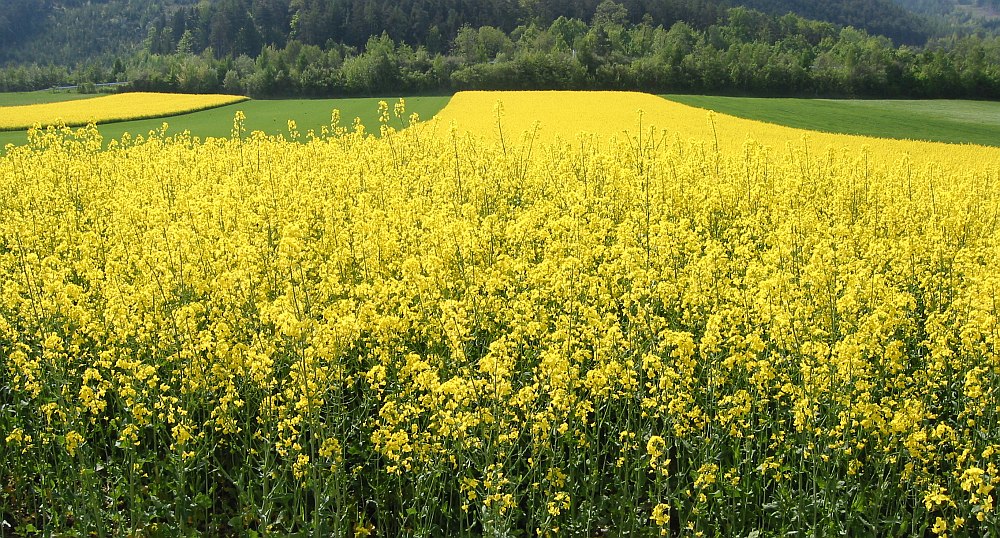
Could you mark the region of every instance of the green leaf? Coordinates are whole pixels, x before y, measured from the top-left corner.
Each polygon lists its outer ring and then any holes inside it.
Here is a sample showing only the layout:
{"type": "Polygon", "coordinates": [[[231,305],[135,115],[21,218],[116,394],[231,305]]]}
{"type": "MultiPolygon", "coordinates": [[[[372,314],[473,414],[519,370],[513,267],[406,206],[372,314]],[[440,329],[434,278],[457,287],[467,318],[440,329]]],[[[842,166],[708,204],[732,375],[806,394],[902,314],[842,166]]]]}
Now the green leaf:
{"type": "Polygon", "coordinates": [[[212,506],[212,500],[209,496],[204,493],[200,493],[193,499],[196,505],[202,508],[208,508],[212,506]]]}

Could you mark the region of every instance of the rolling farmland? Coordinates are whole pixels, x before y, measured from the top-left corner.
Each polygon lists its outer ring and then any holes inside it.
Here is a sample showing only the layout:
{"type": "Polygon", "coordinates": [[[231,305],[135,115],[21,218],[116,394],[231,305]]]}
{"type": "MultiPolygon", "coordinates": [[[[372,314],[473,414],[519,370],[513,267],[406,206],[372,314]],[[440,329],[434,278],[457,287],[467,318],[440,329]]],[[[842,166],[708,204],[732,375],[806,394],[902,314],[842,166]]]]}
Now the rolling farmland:
{"type": "Polygon", "coordinates": [[[738,118],[638,93],[552,92],[460,92],[430,121],[413,121],[409,99],[377,103],[374,128],[356,129],[346,119],[308,138],[253,132],[243,112],[228,116],[225,138],[156,135],[103,145],[97,128],[39,130],[0,157],[0,295],[2,514],[14,532],[156,535],[769,536],[804,534],[981,536],[996,528],[998,339],[1000,148],[820,133],[738,118]]]}

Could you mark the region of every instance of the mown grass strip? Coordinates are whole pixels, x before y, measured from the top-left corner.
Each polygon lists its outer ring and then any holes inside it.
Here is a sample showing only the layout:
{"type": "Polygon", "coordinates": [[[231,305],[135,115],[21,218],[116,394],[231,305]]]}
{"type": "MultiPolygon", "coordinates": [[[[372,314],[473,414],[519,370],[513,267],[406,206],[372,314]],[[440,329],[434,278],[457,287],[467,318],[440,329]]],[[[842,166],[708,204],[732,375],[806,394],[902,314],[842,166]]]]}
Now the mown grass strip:
{"type": "Polygon", "coordinates": [[[98,94],[84,94],[76,92],[61,90],[39,90],[41,91],[21,92],[0,92],[0,107],[19,106],[48,103],[83,100],[98,97],[98,94]]]}
{"type": "Polygon", "coordinates": [[[942,100],[845,100],[727,97],[692,95],[665,95],[669,100],[740,117],[809,130],[887,138],[921,140],[952,143],[970,143],[1000,147],[1000,103],[980,101],[942,100]]]}
{"type": "MultiPolygon", "coordinates": [[[[288,134],[288,120],[295,120],[298,131],[304,136],[311,130],[318,133],[325,126],[330,126],[332,110],[340,110],[343,124],[350,125],[358,117],[369,132],[378,132],[378,102],[385,99],[390,105],[397,102],[398,98],[379,98],[260,100],[250,100],[192,113],[179,115],[168,118],[156,118],[99,125],[98,128],[105,141],[121,138],[123,134],[144,135],[153,130],[159,130],[166,121],[168,125],[168,134],[188,131],[194,136],[201,138],[217,137],[222,138],[230,136],[234,117],[237,111],[243,111],[246,116],[245,126],[249,132],[262,131],[270,135],[288,134]]],[[[431,118],[448,103],[450,96],[425,96],[421,97],[405,97],[407,113],[417,113],[422,120],[431,118]]],[[[21,145],[27,142],[27,133],[23,131],[0,132],[0,153],[7,144],[21,145]]]]}

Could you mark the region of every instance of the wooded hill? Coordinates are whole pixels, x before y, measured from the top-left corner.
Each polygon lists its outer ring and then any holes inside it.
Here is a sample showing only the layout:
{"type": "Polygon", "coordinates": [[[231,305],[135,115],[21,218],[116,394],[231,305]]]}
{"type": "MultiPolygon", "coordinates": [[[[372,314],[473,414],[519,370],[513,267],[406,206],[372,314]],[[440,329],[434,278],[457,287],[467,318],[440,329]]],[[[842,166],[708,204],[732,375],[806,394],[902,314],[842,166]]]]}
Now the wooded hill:
{"type": "MultiPolygon", "coordinates": [[[[463,26],[491,26],[509,33],[522,24],[548,25],[561,16],[591,22],[601,0],[132,0],[6,0],[0,14],[0,62],[76,64],[101,56],[121,56],[133,53],[145,45],[154,53],[174,52],[180,44],[198,54],[210,46],[217,57],[258,54],[265,45],[282,47],[290,40],[321,46],[333,43],[362,47],[370,37],[386,33],[392,40],[415,46],[423,45],[433,52],[444,51],[463,26]]],[[[951,34],[955,29],[990,25],[986,18],[975,19],[975,13],[986,14],[997,8],[997,0],[966,0],[967,4],[924,0],[832,0],[821,2],[808,0],[622,0],[628,23],[646,22],[667,27],[681,20],[700,30],[725,20],[728,8],[742,5],[777,17],[791,12],[806,18],[866,30],[869,34],[886,36],[897,44],[922,45],[931,37],[951,34]],[[946,16],[964,12],[964,26],[946,23],[946,16]]]]}
{"type": "Polygon", "coordinates": [[[133,89],[196,92],[224,91],[255,96],[320,96],[442,92],[466,89],[598,88],[674,92],[734,93],[755,95],[1000,98],[1000,39],[987,30],[996,0],[965,0],[937,13],[913,0],[908,10],[889,0],[839,0],[823,3],[794,0],[485,0],[158,0],[6,0],[10,7],[0,15],[0,70],[0,90],[28,90],[75,82],[131,81],[133,89]],[[835,22],[807,18],[787,11],[800,11],[835,22]]]}

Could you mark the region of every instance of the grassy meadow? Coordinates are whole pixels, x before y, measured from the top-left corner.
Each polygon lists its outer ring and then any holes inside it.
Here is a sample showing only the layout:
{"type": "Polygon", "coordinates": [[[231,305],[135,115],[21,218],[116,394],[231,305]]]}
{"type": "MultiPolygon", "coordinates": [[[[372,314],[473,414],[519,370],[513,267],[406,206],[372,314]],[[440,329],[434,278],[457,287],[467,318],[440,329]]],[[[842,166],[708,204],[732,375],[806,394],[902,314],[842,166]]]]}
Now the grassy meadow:
{"type": "Polygon", "coordinates": [[[984,101],[932,100],[847,100],[768,98],[724,97],[688,95],[666,95],[669,100],[740,117],[808,130],[888,138],[921,140],[961,144],[966,143],[1000,146],[1000,103],[984,101]]]}
{"type": "MultiPolygon", "coordinates": [[[[382,100],[395,101],[391,98],[348,98],[336,99],[251,100],[197,112],[166,117],[99,125],[98,130],[105,140],[118,139],[124,134],[144,135],[151,131],[159,131],[165,121],[168,125],[167,134],[176,134],[186,131],[199,138],[230,137],[233,119],[237,111],[243,111],[246,117],[245,125],[249,132],[258,130],[271,135],[288,134],[288,120],[294,120],[299,131],[304,137],[311,129],[318,134],[324,126],[329,128],[333,109],[340,109],[343,124],[350,126],[354,118],[359,118],[369,131],[378,132],[378,102],[382,100]]],[[[406,97],[406,109],[425,119],[432,117],[447,103],[449,97],[419,97],[406,97]]],[[[28,139],[25,131],[12,132],[0,132],[0,147],[10,144],[24,144],[28,139]]]]}
{"type": "MultiPolygon", "coordinates": [[[[424,101],[355,100],[375,121],[365,134],[351,127],[342,101],[313,103],[318,136],[289,140],[286,119],[264,114],[260,100],[217,109],[221,138],[152,135],[102,146],[100,127],[41,130],[0,157],[0,466],[0,536],[517,536],[762,537],[813,536],[977,537],[997,534],[996,489],[1000,482],[1000,148],[830,134],[754,121],[633,92],[470,92],[424,101]],[[441,108],[436,119],[410,125],[411,105],[441,108]],[[344,125],[329,129],[330,108],[341,108],[344,125]],[[250,124],[254,115],[282,135],[267,135],[250,124]]],[[[306,103],[290,102],[283,114],[302,113],[306,103]]]]}
{"type": "Polygon", "coordinates": [[[97,97],[97,94],[83,94],[71,91],[55,90],[41,90],[30,92],[0,92],[0,107],[13,106],[19,106],[80,100],[97,97]]]}
{"type": "MultiPolygon", "coordinates": [[[[911,101],[903,100],[841,100],[725,97],[682,95],[666,95],[668,100],[739,117],[808,130],[885,138],[921,140],[965,144],[1000,145],[1000,104],[990,102],[940,100],[911,101]]],[[[368,130],[377,129],[377,103],[382,98],[351,98],[334,100],[314,99],[256,100],[188,114],[175,115],[166,120],[157,118],[100,125],[99,130],[106,140],[119,138],[126,132],[134,135],[160,129],[164,120],[170,126],[168,133],[187,131],[200,138],[229,136],[229,124],[238,109],[245,111],[247,128],[273,134],[288,134],[287,121],[293,118],[302,134],[328,126],[331,109],[340,108],[344,123],[359,117],[368,130]]],[[[42,92],[0,93],[0,107],[86,99],[96,97],[72,92],[42,92]]],[[[449,102],[450,96],[433,97],[407,97],[407,107],[424,119],[430,119],[449,102]]],[[[9,144],[22,145],[27,140],[26,131],[0,132],[0,148],[9,144]]],[[[581,117],[562,119],[572,125],[581,117]]],[[[491,114],[483,121],[491,121],[495,114],[491,114]]]]}

